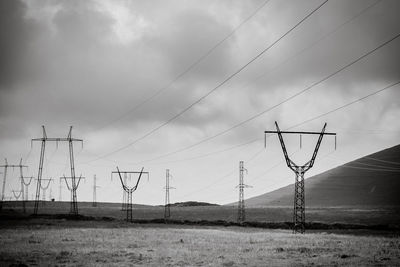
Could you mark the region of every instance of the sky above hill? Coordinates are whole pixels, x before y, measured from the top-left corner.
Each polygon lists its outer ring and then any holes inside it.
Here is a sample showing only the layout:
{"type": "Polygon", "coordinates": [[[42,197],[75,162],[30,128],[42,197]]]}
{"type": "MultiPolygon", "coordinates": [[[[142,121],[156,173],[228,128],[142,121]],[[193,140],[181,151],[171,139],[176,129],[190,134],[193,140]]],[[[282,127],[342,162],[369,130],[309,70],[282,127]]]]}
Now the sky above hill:
{"type": "MultiPolygon", "coordinates": [[[[72,137],[84,139],[83,147],[78,143],[74,144],[76,174],[85,176],[78,190],[78,200],[92,201],[93,175],[97,176],[97,200],[102,201],[121,201],[121,186],[119,178],[110,174],[117,169],[139,171],[143,166],[151,175],[141,181],[133,202],[147,204],[163,204],[166,168],[172,175],[170,185],[176,188],[171,193],[171,202],[194,200],[216,203],[230,203],[237,199],[239,161],[243,160],[248,171],[244,182],[254,187],[245,190],[245,197],[255,196],[294,182],[294,175],[285,165],[280,145],[276,136],[268,136],[264,147],[264,130],[274,130],[274,121],[278,121],[281,129],[320,131],[327,121],[327,131],[337,133],[337,150],[334,149],[334,137],[324,137],[314,168],[307,173],[308,177],[359,157],[400,143],[400,36],[400,1],[392,0],[288,1],[110,1],[39,1],[0,0],[0,156],[7,159],[9,164],[18,164],[21,157],[28,168],[23,174],[37,176],[41,144],[30,139],[42,137],[41,125],[45,125],[48,137],[66,137],[72,124],[72,137]]],[[[47,143],[42,178],[52,178],[51,195],[59,200],[60,176],[70,175],[67,143],[47,143]]],[[[301,164],[310,159],[317,137],[303,136],[303,147],[299,150],[299,136],[285,136],[289,153],[295,162],[301,164]]],[[[10,169],[7,174],[5,197],[13,196],[11,190],[19,190],[19,171],[10,169]]],[[[65,184],[61,184],[62,200],[70,200],[65,184]]],[[[29,188],[29,198],[35,192],[35,180],[29,188]]],[[[128,182],[133,183],[137,177],[131,177],[128,182]]]]}

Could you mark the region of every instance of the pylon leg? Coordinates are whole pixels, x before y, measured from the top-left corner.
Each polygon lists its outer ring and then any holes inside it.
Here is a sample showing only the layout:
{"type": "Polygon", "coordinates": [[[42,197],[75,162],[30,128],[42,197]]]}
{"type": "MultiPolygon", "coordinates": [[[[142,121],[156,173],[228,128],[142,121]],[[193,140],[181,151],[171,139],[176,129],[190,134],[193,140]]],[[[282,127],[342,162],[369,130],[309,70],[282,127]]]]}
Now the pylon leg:
{"type": "Polygon", "coordinates": [[[304,177],[304,172],[302,168],[298,168],[296,172],[295,190],[294,199],[294,203],[293,224],[293,233],[304,233],[305,231],[305,198],[304,177]]]}
{"type": "Polygon", "coordinates": [[[37,215],[39,206],[40,196],[41,183],[43,166],[45,149],[45,142],[43,139],[41,146],[41,151],[39,164],[39,168],[38,172],[36,193],[35,197],[34,210],[34,215],[37,215]]]}

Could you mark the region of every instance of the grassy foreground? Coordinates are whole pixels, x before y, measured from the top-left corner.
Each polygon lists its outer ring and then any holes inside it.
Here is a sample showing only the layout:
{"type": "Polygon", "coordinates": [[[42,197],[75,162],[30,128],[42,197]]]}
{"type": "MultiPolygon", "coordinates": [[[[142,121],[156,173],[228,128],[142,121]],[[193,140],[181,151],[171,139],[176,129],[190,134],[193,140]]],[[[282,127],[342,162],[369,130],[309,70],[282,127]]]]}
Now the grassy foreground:
{"type": "Polygon", "coordinates": [[[43,221],[22,227],[10,225],[1,229],[0,234],[0,266],[25,266],[87,266],[134,266],[138,265],[149,266],[297,266],[326,265],[374,266],[379,265],[400,266],[400,239],[391,237],[342,235],[322,233],[308,233],[304,235],[292,235],[290,231],[232,227],[201,227],[127,224],[122,222],[96,222],[43,221]]]}

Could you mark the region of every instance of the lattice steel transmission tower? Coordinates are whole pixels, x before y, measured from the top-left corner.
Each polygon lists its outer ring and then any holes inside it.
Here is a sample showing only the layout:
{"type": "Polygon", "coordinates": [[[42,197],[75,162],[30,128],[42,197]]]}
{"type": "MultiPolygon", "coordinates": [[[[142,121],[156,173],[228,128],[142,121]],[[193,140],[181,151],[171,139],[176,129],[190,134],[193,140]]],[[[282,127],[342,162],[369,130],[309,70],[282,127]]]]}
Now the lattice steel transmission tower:
{"type": "Polygon", "coordinates": [[[169,190],[171,189],[175,189],[174,187],[170,187],[170,177],[172,177],[172,176],[169,169],[166,169],[166,186],[164,187],[165,191],[165,203],[164,216],[164,220],[167,221],[170,217],[171,215],[170,210],[170,194],[169,190]]]}
{"type": "Polygon", "coordinates": [[[4,172],[2,188],[2,192],[0,204],[0,211],[2,210],[4,198],[7,175],[7,172],[8,168],[19,168],[20,170],[20,177],[23,177],[22,170],[25,166],[26,169],[28,167],[24,165],[22,165],[22,160],[21,158],[20,164],[16,165],[17,164],[8,164],[7,159],[5,159],[5,163],[4,165],[0,165],[0,167],[2,167],[4,168],[4,172]]]}
{"type": "Polygon", "coordinates": [[[147,172],[143,172],[144,168],[143,166],[140,172],[134,171],[120,171],[118,167],[117,168],[117,172],[111,172],[111,176],[116,173],[118,174],[122,185],[122,187],[127,194],[126,203],[125,205],[126,209],[126,221],[131,222],[133,221],[132,211],[133,209],[133,203],[132,196],[133,192],[137,190],[140,180],[143,174],[149,175],[149,173],[147,172]],[[139,174],[139,176],[136,185],[130,188],[128,187],[126,183],[124,183],[121,173],[126,174],[139,174]]]}
{"type": "Polygon", "coordinates": [[[96,175],[94,175],[93,180],[93,199],[92,206],[95,207],[97,206],[97,202],[96,195],[97,188],[101,187],[99,186],[97,186],[96,182],[97,178],[96,175]]]}
{"type": "Polygon", "coordinates": [[[293,223],[293,233],[305,233],[305,190],[304,175],[307,171],[313,167],[316,157],[324,135],[335,135],[335,150],[336,148],[336,133],[329,133],[325,132],[327,124],[325,123],[321,131],[322,132],[316,132],[282,131],[280,130],[277,122],[275,121],[276,131],[265,131],[265,137],[267,133],[277,133],[283,152],[286,162],[287,166],[295,173],[295,185],[294,200],[293,223]],[[312,156],[310,160],[303,165],[297,165],[289,158],[283,138],[281,134],[300,134],[300,148],[301,146],[301,135],[319,135],[319,137],[312,156]]]}
{"type": "Polygon", "coordinates": [[[71,192],[70,209],[70,214],[77,215],[79,214],[78,207],[78,205],[76,195],[77,195],[76,192],[79,186],[81,179],[85,179],[86,178],[81,176],[83,175],[80,175],[77,182],[76,181],[76,177],[68,177],[64,176],[60,178],[64,179],[68,190],[71,192]],[[69,185],[67,179],[70,179],[71,181],[71,185],[69,185]],[[75,181],[75,185],[74,183],[75,181]]]}
{"type": "Polygon", "coordinates": [[[62,181],[63,177],[60,177],[59,180],[59,200],[61,203],[62,199],[62,181]]]}
{"type": "MultiPolygon", "coordinates": [[[[29,186],[31,182],[34,177],[33,176],[27,177],[22,176],[20,177],[21,181],[21,187],[23,191],[24,195],[25,193],[25,198],[23,198],[23,212],[26,213],[26,201],[28,201],[28,192],[29,186]],[[26,183],[25,179],[29,179],[28,183],[27,181],[26,183]]],[[[22,174],[22,169],[21,172],[22,174]]]]}
{"type": "Polygon", "coordinates": [[[40,189],[43,191],[42,198],[42,206],[45,206],[46,196],[46,190],[49,188],[50,184],[51,183],[53,179],[52,178],[44,179],[42,178],[39,187],[40,185],[40,189]],[[42,182],[44,181],[47,181],[47,185],[43,186],[42,182]]]}
{"type": "Polygon", "coordinates": [[[19,191],[12,190],[12,192],[16,201],[18,201],[22,194],[22,191],[21,190],[19,191]],[[18,195],[17,193],[18,191],[18,195]]]}
{"type": "MultiPolygon", "coordinates": [[[[38,211],[39,202],[40,196],[40,187],[42,176],[43,167],[45,152],[46,142],[56,142],[57,147],[59,142],[68,142],[69,146],[69,150],[70,166],[71,172],[72,188],[77,188],[76,183],[75,168],[74,163],[73,142],[81,142],[83,147],[83,140],[81,139],[72,138],[72,126],[70,126],[69,135],[65,138],[51,138],[47,137],[44,125],[42,127],[43,137],[39,138],[32,139],[32,141],[41,141],[41,149],[39,165],[36,192],[34,208],[34,215],[37,215],[38,211]]],[[[72,202],[77,203],[74,205],[74,209],[73,213],[78,214],[76,190],[73,190],[72,202]]]]}
{"type": "Polygon", "coordinates": [[[246,220],[245,211],[244,191],[244,188],[248,188],[251,187],[251,186],[244,184],[244,172],[248,173],[246,168],[244,168],[244,163],[245,162],[241,161],[239,163],[239,185],[235,187],[238,188],[239,188],[239,192],[238,211],[237,222],[240,224],[244,224],[242,223],[246,220]]]}

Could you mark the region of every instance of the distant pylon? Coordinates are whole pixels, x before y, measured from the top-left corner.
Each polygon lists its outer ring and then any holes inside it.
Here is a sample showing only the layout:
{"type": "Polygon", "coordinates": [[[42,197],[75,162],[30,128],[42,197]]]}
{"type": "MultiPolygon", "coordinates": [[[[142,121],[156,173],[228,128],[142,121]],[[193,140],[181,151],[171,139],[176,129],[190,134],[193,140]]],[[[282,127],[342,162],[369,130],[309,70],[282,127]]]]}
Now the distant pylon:
{"type": "Polygon", "coordinates": [[[68,177],[64,176],[62,177],[65,181],[66,185],[68,189],[71,193],[70,210],[70,214],[77,215],[78,215],[78,207],[76,195],[76,192],[79,186],[81,179],[85,179],[86,178],[81,176],[83,175],[80,175],[76,183],[76,177],[68,177]],[[71,179],[71,185],[69,185],[67,179],[71,179]]]}
{"type": "Polygon", "coordinates": [[[132,214],[133,206],[132,196],[133,192],[137,190],[142,174],[146,174],[149,175],[149,173],[147,172],[143,172],[144,168],[145,167],[142,168],[140,172],[134,171],[120,171],[118,167],[116,172],[111,172],[111,178],[114,173],[118,174],[122,185],[123,190],[127,192],[126,205],[125,204],[126,210],[126,219],[128,222],[132,222],[133,218],[132,214]],[[126,183],[124,183],[121,173],[128,174],[139,174],[139,176],[137,180],[136,185],[132,187],[128,187],[126,183]]]}
{"type": "Polygon", "coordinates": [[[22,192],[25,193],[25,199],[23,199],[23,212],[26,213],[26,207],[25,202],[28,201],[28,192],[29,186],[31,182],[34,177],[33,176],[27,177],[20,176],[21,181],[21,185],[24,191],[22,192]],[[29,179],[28,183],[27,181],[26,183],[25,179],[29,179]]]}
{"type": "MultiPolygon", "coordinates": [[[[27,166],[23,165],[22,164],[22,160],[21,158],[20,164],[16,165],[11,164],[13,165],[8,164],[7,159],[5,159],[5,165],[0,165],[0,167],[3,167],[4,169],[4,175],[3,179],[2,192],[0,204],[0,212],[2,209],[4,199],[5,189],[5,188],[7,176],[7,171],[10,167],[14,169],[15,167],[20,168],[20,177],[24,176],[23,175],[22,172],[22,168],[27,168],[27,166]]],[[[25,204],[23,200],[23,205],[25,204]]],[[[23,195],[22,197],[24,197],[23,195]]]]}
{"type": "MultiPolygon", "coordinates": [[[[336,147],[336,133],[328,133],[324,131],[327,125],[325,122],[321,132],[304,132],[282,131],[280,130],[277,122],[275,121],[276,131],[266,131],[263,133],[277,133],[279,138],[280,142],[287,165],[295,174],[295,185],[294,200],[293,223],[293,233],[305,233],[305,190],[304,175],[307,171],[313,167],[322,139],[324,135],[335,135],[335,149],[336,147]],[[312,156],[311,160],[304,164],[300,166],[296,164],[289,158],[283,138],[282,134],[300,134],[300,136],[304,134],[319,135],[319,137],[312,156]]],[[[301,136],[300,138],[300,148],[302,145],[301,136]]]]}
{"type": "Polygon", "coordinates": [[[164,187],[165,189],[165,203],[164,218],[166,222],[170,217],[171,216],[170,209],[170,194],[169,190],[171,189],[175,189],[174,187],[170,187],[170,177],[172,176],[169,169],[166,169],[166,186],[164,187]]]}
{"type": "Polygon", "coordinates": [[[96,192],[98,187],[100,186],[97,186],[96,181],[97,180],[96,173],[93,178],[93,199],[92,206],[95,207],[97,206],[96,192]]]}
{"type": "Polygon", "coordinates": [[[246,220],[245,211],[244,191],[244,188],[248,188],[251,187],[251,186],[244,184],[244,172],[245,170],[247,174],[247,169],[244,168],[244,163],[245,162],[241,161],[239,163],[239,185],[235,187],[239,188],[239,192],[238,211],[238,215],[237,220],[239,224],[241,224],[246,220]]]}
{"type": "Polygon", "coordinates": [[[62,199],[62,179],[64,178],[60,177],[59,180],[59,200],[61,203],[62,199]]]}
{"type": "Polygon", "coordinates": [[[46,196],[46,192],[49,187],[52,180],[53,180],[52,178],[44,179],[42,178],[40,183],[39,185],[42,191],[43,191],[42,198],[42,205],[45,206],[46,196]],[[42,182],[44,181],[48,181],[47,185],[45,186],[43,186],[42,182]]]}

